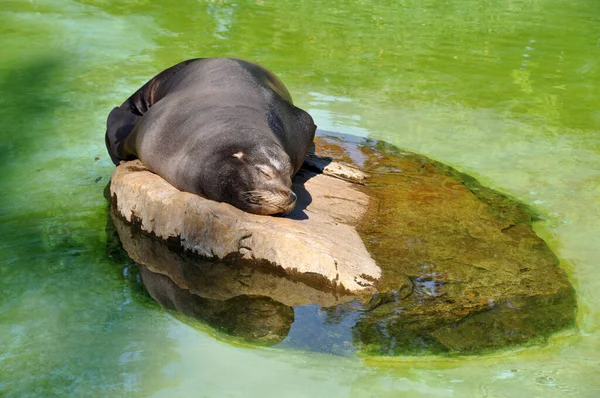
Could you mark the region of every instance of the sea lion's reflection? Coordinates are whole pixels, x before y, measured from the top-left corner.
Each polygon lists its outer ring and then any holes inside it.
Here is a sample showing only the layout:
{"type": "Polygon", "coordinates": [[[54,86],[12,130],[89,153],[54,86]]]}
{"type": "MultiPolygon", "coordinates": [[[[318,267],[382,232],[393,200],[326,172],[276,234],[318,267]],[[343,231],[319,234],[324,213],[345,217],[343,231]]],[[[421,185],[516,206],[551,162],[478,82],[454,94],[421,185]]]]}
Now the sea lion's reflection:
{"type": "Polygon", "coordinates": [[[294,309],[267,297],[252,297],[245,295],[237,296],[223,301],[201,297],[181,288],[167,276],[152,272],[146,266],[139,266],[140,274],[145,287],[150,295],[163,307],[172,310],[176,310],[183,314],[193,317],[202,321],[219,331],[234,336],[239,337],[249,342],[270,345],[278,343],[286,337],[294,320],[294,309]]]}

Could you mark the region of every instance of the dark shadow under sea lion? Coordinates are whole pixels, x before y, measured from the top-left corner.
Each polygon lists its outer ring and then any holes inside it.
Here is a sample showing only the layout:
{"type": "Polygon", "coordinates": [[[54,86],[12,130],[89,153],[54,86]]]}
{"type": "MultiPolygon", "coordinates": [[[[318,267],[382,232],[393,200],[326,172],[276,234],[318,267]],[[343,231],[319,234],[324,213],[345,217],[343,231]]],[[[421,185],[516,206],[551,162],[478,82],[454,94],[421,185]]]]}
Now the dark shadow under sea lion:
{"type": "Polygon", "coordinates": [[[160,73],[143,86],[119,107],[113,109],[107,119],[106,146],[113,162],[138,158],[151,170],[180,190],[197,194],[212,200],[229,203],[245,211],[260,214],[287,213],[295,207],[296,195],[291,191],[292,178],[301,166],[313,140],[316,127],[310,115],[293,104],[289,93],[281,81],[268,70],[247,61],[229,58],[208,58],[184,61],[160,73]]]}

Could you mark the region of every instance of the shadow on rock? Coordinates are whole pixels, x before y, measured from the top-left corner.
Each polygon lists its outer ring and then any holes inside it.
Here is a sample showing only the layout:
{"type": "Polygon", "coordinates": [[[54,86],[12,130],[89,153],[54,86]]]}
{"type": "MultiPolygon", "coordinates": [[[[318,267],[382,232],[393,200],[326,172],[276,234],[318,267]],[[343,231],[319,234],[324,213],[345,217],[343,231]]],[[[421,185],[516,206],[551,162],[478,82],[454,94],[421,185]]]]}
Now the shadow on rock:
{"type": "Polygon", "coordinates": [[[309,179],[317,175],[317,173],[309,171],[303,168],[302,167],[294,177],[292,189],[297,196],[297,202],[295,208],[285,217],[294,220],[305,220],[309,218],[306,210],[312,202],[312,197],[308,190],[306,189],[305,184],[309,179]]]}

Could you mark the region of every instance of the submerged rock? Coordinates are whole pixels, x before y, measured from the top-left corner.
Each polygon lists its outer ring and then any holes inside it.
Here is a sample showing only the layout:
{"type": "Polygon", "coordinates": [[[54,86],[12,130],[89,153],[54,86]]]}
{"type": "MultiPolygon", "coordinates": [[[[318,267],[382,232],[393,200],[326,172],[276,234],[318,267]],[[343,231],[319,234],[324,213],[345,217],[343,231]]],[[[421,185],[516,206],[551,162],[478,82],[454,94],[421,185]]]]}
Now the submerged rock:
{"type": "Polygon", "coordinates": [[[380,142],[337,135],[317,138],[316,154],[309,155],[293,186],[299,198],[297,209],[288,218],[257,216],[177,190],[136,162],[122,163],[115,171],[111,185],[112,217],[123,245],[130,257],[143,266],[140,273],[149,293],[163,306],[203,320],[217,329],[252,342],[284,345],[321,351],[344,353],[355,350],[371,354],[472,353],[542,341],[552,333],[573,324],[576,310],[575,294],[555,256],[531,228],[533,213],[520,203],[482,186],[477,181],[442,164],[380,142]]]}
{"type": "MultiPolygon", "coordinates": [[[[363,140],[353,145],[345,143],[338,147],[338,158],[359,152],[358,160],[370,176],[364,189],[371,199],[369,211],[358,229],[369,250],[383,271],[383,276],[376,284],[379,292],[370,308],[361,315],[354,328],[354,338],[364,351],[380,354],[415,352],[477,352],[518,344],[543,340],[552,333],[573,324],[576,310],[575,294],[556,258],[544,241],[535,234],[531,227],[533,212],[518,202],[480,185],[476,180],[449,167],[422,156],[402,151],[386,143],[363,140]]],[[[336,148],[335,141],[330,139],[330,147],[336,148]]]]}

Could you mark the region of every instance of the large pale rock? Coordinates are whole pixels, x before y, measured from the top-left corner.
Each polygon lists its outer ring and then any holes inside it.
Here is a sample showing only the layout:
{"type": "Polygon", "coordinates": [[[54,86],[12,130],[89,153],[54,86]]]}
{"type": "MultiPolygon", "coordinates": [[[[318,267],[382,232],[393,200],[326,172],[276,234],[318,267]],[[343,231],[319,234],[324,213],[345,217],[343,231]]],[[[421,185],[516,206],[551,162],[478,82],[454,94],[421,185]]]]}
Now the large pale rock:
{"type": "Polygon", "coordinates": [[[316,140],[316,154],[309,155],[293,186],[300,199],[297,209],[287,218],[258,216],[242,212],[230,206],[180,192],[136,162],[125,163],[116,168],[111,187],[114,219],[121,243],[133,260],[148,267],[140,272],[150,294],[164,306],[204,320],[219,330],[261,344],[285,344],[319,351],[347,353],[355,349],[369,354],[475,353],[524,344],[542,343],[554,332],[574,325],[577,306],[575,292],[555,255],[530,226],[536,216],[527,206],[479,184],[475,179],[425,157],[403,151],[382,142],[332,134],[316,140]],[[217,261],[203,262],[192,252],[217,261]]]}
{"type": "Polygon", "coordinates": [[[214,202],[192,194],[179,191],[158,176],[148,171],[140,161],[122,162],[114,171],[110,188],[114,212],[128,222],[138,224],[143,231],[153,234],[164,240],[175,240],[182,248],[208,259],[232,259],[260,264],[282,269],[288,274],[301,279],[319,280],[340,291],[357,292],[372,289],[373,282],[380,277],[381,271],[369,254],[353,226],[360,220],[365,213],[369,200],[368,196],[361,192],[348,180],[365,178],[364,173],[342,165],[336,166],[326,159],[322,159],[320,164],[313,164],[311,168],[319,170],[328,167],[326,173],[341,176],[339,178],[303,169],[295,176],[293,189],[298,196],[298,204],[293,213],[286,218],[249,214],[227,204],[214,202]]]}

